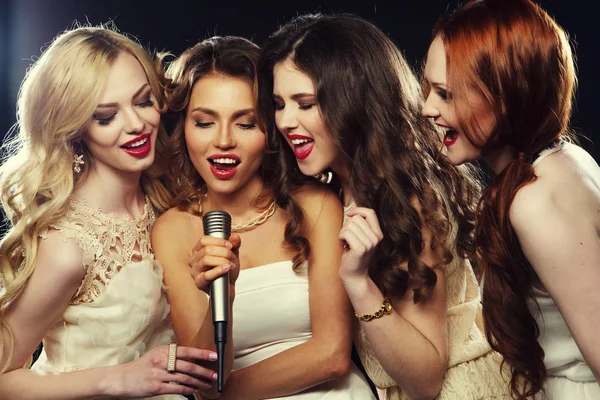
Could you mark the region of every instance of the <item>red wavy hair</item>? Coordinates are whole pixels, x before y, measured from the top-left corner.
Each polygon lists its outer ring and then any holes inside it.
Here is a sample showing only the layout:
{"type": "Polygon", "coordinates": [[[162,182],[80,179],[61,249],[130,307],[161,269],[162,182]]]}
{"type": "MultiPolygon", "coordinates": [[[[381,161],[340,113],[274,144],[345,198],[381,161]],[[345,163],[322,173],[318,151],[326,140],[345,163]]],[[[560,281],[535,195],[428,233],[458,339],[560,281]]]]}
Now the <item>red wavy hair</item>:
{"type": "Polygon", "coordinates": [[[514,159],[490,184],[480,203],[476,220],[475,233],[478,257],[485,281],[483,293],[483,310],[486,335],[493,349],[502,354],[511,369],[510,387],[514,398],[523,400],[542,390],[546,375],[543,350],[537,340],[539,329],[525,302],[530,295],[535,272],[523,252],[509,219],[509,211],[516,192],[522,187],[536,179],[531,162],[541,150],[567,133],[576,81],[575,66],[567,35],[545,11],[530,0],[471,0],[438,22],[433,34],[442,38],[447,56],[447,82],[452,95],[453,105],[466,137],[486,155],[505,146],[510,146],[523,156],[514,159]],[[489,138],[485,138],[467,99],[467,93],[474,91],[479,95],[495,115],[496,124],[489,138]]]}

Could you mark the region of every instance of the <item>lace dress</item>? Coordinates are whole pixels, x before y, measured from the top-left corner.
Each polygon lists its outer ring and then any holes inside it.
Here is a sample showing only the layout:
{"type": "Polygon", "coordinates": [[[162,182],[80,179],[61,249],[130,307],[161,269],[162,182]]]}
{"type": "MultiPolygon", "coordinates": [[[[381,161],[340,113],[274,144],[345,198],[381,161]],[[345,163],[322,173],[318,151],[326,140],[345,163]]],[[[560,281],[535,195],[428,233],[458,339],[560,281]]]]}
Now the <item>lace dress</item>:
{"type": "MultiPolygon", "coordinates": [[[[458,256],[455,248],[451,247],[453,254],[453,260],[446,268],[447,321],[448,325],[449,360],[441,390],[436,399],[447,400],[510,399],[509,384],[500,373],[501,356],[490,348],[484,334],[479,287],[469,262],[458,256]]],[[[387,374],[377,359],[363,329],[359,329],[355,341],[359,356],[370,378],[377,387],[385,392],[385,399],[390,400],[409,399],[396,382],[387,374]]],[[[452,224],[452,231],[447,242],[453,243],[457,233],[457,224],[452,224]]],[[[347,222],[347,214],[356,204],[344,207],[344,222],[347,222]]],[[[504,376],[509,378],[508,371],[504,371],[504,376]]]]}
{"type": "MultiPolygon", "coordinates": [[[[31,369],[46,372],[67,372],[123,364],[134,360],[155,347],[174,341],[174,334],[170,324],[169,309],[164,289],[162,268],[154,260],[150,242],[150,229],[156,217],[153,208],[147,199],[143,215],[139,219],[103,213],[99,208],[86,205],[82,200],[73,200],[65,216],[50,227],[60,232],[64,240],[74,239],[83,252],[83,267],[87,271],[79,288],[59,320],[49,328],[43,339],[43,351],[31,369]]],[[[185,399],[177,395],[151,397],[164,400],[185,399]]]]}

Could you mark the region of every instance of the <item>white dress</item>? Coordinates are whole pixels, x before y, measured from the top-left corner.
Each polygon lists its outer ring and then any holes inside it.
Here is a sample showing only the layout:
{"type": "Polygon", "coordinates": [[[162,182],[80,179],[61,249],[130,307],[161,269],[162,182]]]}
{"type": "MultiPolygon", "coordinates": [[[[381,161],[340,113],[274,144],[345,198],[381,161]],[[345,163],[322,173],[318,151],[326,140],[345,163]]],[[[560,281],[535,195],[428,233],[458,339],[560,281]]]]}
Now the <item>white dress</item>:
{"type": "Polygon", "coordinates": [[[540,393],[535,399],[558,400],[600,400],[600,384],[596,381],[592,372],[586,363],[561,314],[553,299],[546,293],[534,287],[533,292],[539,307],[539,311],[532,300],[528,298],[528,305],[537,322],[540,329],[538,340],[545,353],[544,362],[548,375],[545,385],[546,397],[540,393]]]}
{"type": "MultiPolygon", "coordinates": [[[[82,200],[72,202],[66,215],[50,228],[58,230],[65,241],[73,238],[83,251],[83,264],[86,274],[78,290],[60,318],[46,333],[43,339],[43,351],[31,369],[46,372],[67,372],[123,364],[134,360],[155,347],[174,341],[174,334],[170,324],[169,309],[163,285],[163,274],[161,266],[154,260],[150,245],[150,231],[155,215],[151,205],[147,200],[144,215],[136,220],[126,217],[102,213],[99,208],[89,207],[82,200]]],[[[171,400],[186,399],[178,395],[153,396],[152,399],[171,400]]]]}
{"type": "MultiPolygon", "coordinates": [[[[284,261],[242,270],[236,284],[236,297],[233,307],[234,322],[233,326],[234,360],[234,370],[245,368],[286,350],[306,342],[312,335],[309,307],[309,290],[306,263],[296,272],[292,270],[292,261],[284,261]]],[[[375,398],[366,381],[356,366],[352,365],[350,372],[344,377],[315,386],[301,393],[283,397],[296,399],[311,400],[315,399],[336,400],[356,399],[367,400],[375,398]]]]}
{"type": "MultiPolygon", "coordinates": [[[[545,384],[546,395],[539,393],[536,399],[559,400],[600,400],[600,386],[589,367],[586,363],[557,306],[548,293],[533,287],[532,291],[539,306],[539,310],[531,298],[527,300],[530,311],[535,318],[540,330],[538,341],[544,351],[544,361],[547,371],[547,380],[545,384]]],[[[545,157],[566,147],[572,145],[566,141],[561,141],[542,151],[533,163],[534,167],[545,157]]]]}

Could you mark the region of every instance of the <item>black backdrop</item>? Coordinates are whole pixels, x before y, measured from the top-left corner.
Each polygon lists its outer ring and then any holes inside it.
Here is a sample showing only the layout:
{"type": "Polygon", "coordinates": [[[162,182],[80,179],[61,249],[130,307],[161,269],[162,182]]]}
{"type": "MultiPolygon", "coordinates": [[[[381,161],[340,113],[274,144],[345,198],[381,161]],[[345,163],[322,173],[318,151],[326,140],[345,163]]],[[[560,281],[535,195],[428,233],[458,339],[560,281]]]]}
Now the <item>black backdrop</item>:
{"type": "MultiPolygon", "coordinates": [[[[15,122],[15,103],[19,85],[31,60],[40,54],[40,49],[58,33],[67,28],[76,20],[96,24],[113,20],[121,31],[134,35],[146,46],[160,50],[168,50],[177,54],[197,41],[213,35],[238,35],[247,37],[259,44],[282,23],[296,15],[311,12],[352,12],[370,20],[390,36],[404,52],[409,62],[417,69],[426,53],[434,23],[440,15],[458,5],[458,0],[401,0],[374,3],[326,0],[320,2],[276,1],[190,1],[170,0],[163,2],[131,0],[0,0],[0,137],[4,135],[15,122]]],[[[585,0],[540,0],[540,4],[567,30],[575,41],[579,72],[579,88],[572,123],[574,129],[594,142],[600,142],[600,134],[594,124],[598,94],[600,89],[597,71],[599,43],[597,30],[592,30],[593,3],[585,0]]],[[[583,139],[583,145],[599,161],[600,154],[590,141],[583,139]]]]}

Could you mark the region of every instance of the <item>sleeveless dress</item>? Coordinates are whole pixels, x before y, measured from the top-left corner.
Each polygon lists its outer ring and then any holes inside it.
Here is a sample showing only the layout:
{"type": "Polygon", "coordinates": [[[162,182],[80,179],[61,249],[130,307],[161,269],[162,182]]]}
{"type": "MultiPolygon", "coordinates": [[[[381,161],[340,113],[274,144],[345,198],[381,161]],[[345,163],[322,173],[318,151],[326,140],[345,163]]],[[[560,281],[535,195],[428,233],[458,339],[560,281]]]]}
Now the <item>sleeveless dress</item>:
{"type": "MultiPolygon", "coordinates": [[[[306,262],[297,273],[292,269],[293,261],[283,261],[242,270],[236,282],[236,297],[233,307],[234,322],[233,326],[234,360],[234,370],[245,368],[305,342],[312,337],[312,332],[309,308],[309,288],[306,262]]],[[[365,379],[353,364],[348,375],[313,387],[300,393],[283,397],[292,399],[312,400],[323,399],[328,400],[375,399],[365,379]]]]}
{"type": "MultiPolygon", "coordinates": [[[[507,368],[501,376],[500,364],[503,358],[491,349],[485,337],[483,325],[481,300],[479,287],[469,262],[458,255],[454,244],[457,233],[457,225],[452,223],[447,245],[453,253],[453,260],[446,268],[447,321],[448,325],[449,360],[441,390],[436,399],[445,400],[472,400],[511,399],[509,389],[507,368]]],[[[355,339],[355,344],[363,364],[370,378],[386,400],[403,400],[409,398],[386,372],[377,359],[364,330],[360,328],[355,339]]],[[[344,224],[348,220],[347,213],[357,205],[353,203],[344,208],[344,224]]]]}
{"type": "MultiPolygon", "coordinates": [[[[83,267],[86,272],[83,281],[61,317],[46,333],[43,339],[43,350],[31,369],[52,373],[74,371],[123,364],[134,360],[155,347],[173,342],[175,338],[169,319],[169,307],[164,289],[162,268],[154,260],[150,242],[150,230],[155,218],[155,211],[147,198],[143,215],[135,220],[129,217],[103,213],[98,207],[90,207],[82,200],[72,200],[66,215],[50,227],[60,232],[64,240],[73,239],[83,251],[83,267]]],[[[164,395],[151,398],[165,400],[186,399],[178,395],[164,395]]]]}
{"type": "MultiPolygon", "coordinates": [[[[540,332],[538,340],[545,353],[544,362],[548,375],[545,384],[546,395],[539,393],[535,399],[560,400],[600,400],[600,385],[596,380],[591,370],[585,361],[563,317],[554,301],[548,293],[533,287],[532,292],[539,309],[531,298],[527,301],[531,313],[536,319],[540,332]]],[[[563,141],[549,147],[541,152],[533,164],[534,167],[545,157],[566,147],[572,145],[568,142],[563,141]]]]}

